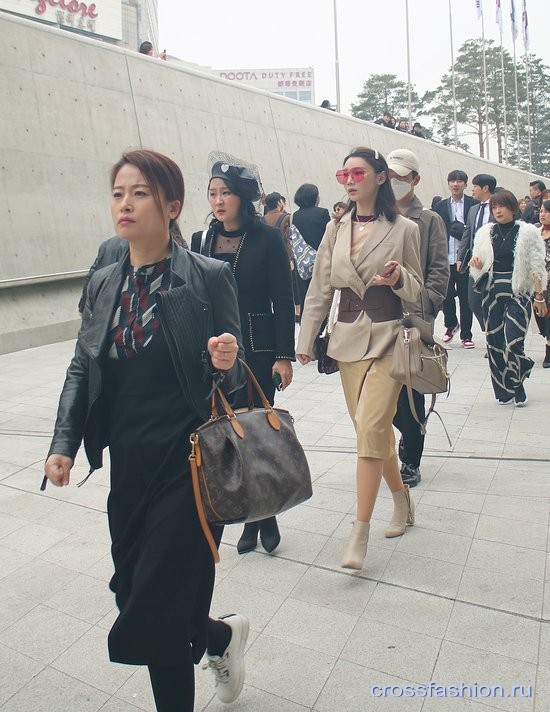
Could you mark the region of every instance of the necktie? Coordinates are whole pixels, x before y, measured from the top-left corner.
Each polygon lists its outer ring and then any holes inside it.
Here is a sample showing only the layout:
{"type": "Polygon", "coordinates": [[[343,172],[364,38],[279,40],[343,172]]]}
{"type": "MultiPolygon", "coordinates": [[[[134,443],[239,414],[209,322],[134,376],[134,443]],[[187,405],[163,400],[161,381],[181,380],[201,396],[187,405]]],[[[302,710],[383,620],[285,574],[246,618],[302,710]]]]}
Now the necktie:
{"type": "Polygon", "coordinates": [[[484,213],[487,206],[487,204],[486,203],[482,203],[478,212],[478,214],[476,224],[476,233],[483,224],[484,213]]]}

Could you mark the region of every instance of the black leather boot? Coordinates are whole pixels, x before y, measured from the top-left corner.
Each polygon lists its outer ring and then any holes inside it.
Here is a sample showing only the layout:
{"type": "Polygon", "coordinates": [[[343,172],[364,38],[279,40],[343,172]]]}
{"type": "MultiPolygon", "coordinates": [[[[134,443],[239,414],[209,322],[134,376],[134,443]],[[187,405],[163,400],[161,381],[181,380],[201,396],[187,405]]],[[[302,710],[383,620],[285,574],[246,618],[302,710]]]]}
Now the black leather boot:
{"type": "Polygon", "coordinates": [[[237,544],[237,550],[239,554],[243,554],[252,551],[256,548],[260,523],[257,522],[246,523],[241,536],[237,544]]]}
{"type": "Polygon", "coordinates": [[[276,549],[280,542],[280,534],[277,523],[276,517],[270,517],[259,522],[260,530],[260,538],[262,545],[267,552],[270,553],[276,549]]]}

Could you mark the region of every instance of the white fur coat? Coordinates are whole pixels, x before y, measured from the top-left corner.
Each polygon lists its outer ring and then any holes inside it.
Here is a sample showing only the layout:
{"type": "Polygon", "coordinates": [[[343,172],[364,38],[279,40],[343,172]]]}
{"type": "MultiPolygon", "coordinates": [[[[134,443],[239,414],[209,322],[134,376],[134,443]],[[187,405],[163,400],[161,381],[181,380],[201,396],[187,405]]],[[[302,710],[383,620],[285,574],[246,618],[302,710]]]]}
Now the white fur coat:
{"type": "MultiPolygon", "coordinates": [[[[514,251],[514,263],[512,275],[512,290],[514,295],[525,294],[532,295],[534,291],[534,280],[537,276],[541,282],[541,289],[545,290],[547,283],[547,275],[545,263],[545,255],[544,244],[539,231],[535,226],[518,220],[519,230],[514,251]]],[[[485,273],[492,272],[494,256],[491,238],[492,223],[488,223],[479,229],[475,236],[472,253],[472,257],[479,257],[483,263],[481,269],[470,267],[470,273],[475,282],[485,273]]]]}

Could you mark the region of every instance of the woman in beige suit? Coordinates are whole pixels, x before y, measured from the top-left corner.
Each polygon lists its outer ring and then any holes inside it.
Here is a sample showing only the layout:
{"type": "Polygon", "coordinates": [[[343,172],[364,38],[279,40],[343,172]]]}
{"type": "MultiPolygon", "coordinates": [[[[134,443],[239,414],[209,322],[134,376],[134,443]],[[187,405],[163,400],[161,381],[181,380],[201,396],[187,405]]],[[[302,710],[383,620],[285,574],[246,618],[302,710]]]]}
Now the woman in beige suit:
{"type": "Polygon", "coordinates": [[[329,223],[317,254],[312,280],[305,303],[297,349],[297,358],[304,366],[312,359],[315,337],[329,310],[334,290],[341,290],[338,317],[332,331],[328,353],[339,362],[340,373],[347,405],[357,433],[357,505],[356,520],[342,560],[343,568],[362,569],[366,554],[370,522],[382,476],[391,490],[394,502],[394,514],[385,535],[391,537],[403,535],[407,524],[414,524],[414,505],[406,485],[402,483],[396,452],[392,424],[401,385],[389,376],[391,358],[402,314],[401,300],[414,302],[418,297],[422,283],[419,255],[419,231],[414,223],[399,215],[388,177],[388,164],[377,151],[359,146],[345,158],[342,169],[336,172],[337,181],[345,186],[350,204],[339,224],[329,223]]]}

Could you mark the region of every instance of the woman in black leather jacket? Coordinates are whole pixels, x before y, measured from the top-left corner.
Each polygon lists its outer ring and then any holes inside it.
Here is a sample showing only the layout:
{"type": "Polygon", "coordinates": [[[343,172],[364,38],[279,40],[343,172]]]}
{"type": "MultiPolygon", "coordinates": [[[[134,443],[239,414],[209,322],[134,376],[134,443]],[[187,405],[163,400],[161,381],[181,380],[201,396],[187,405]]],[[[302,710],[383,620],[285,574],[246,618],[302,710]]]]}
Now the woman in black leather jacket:
{"type": "Polygon", "coordinates": [[[90,280],[81,330],[61,395],[54,435],[45,466],[45,476],[57,486],[69,485],[70,471],[83,438],[91,472],[102,465],[102,448],[110,447],[111,477],[108,512],[115,572],[110,584],[120,612],[109,634],[109,655],[114,662],[148,666],[158,712],[193,711],[194,664],[200,660],[208,644],[208,656],[221,684],[215,689],[221,701],[233,701],[242,689],[242,656],[248,630],[246,618],[236,615],[210,622],[208,616],[214,581],[214,562],[199,524],[188,467],[189,435],[210,416],[208,396],[213,380],[224,375],[222,387],[228,394],[243,385],[243,367],[237,360],[240,336],[236,286],[229,267],[186,251],[172,241],[168,232],[182,210],[184,195],[183,177],[177,165],[167,157],[151,151],[139,150],[126,153],[111,171],[113,221],[119,236],[128,242],[129,252],[118,262],[95,272],[90,280]]]}
{"type": "MultiPolygon", "coordinates": [[[[291,383],[293,372],[291,362],[295,360],[294,339],[295,315],[288,256],[280,231],[264,223],[256,213],[253,202],[259,199],[260,191],[255,176],[245,167],[219,162],[213,166],[208,188],[208,197],[214,217],[207,231],[192,235],[191,249],[230,264],[238,289],[238,301],[246,360],[260,384],[268,400],[273,404],[276,384],[283,390],[291,383]]],[[[261,522],[246,524],[237,546],[240,554],[252,550],[257,546],[258,533],[265,549],[270,553],[279,545],[280,539],[276,518],[272,517],[261,522]]],[[[234,398],[233,407],[245,407],[248,403],[247,389],[243,388],[234,398]]]]}

